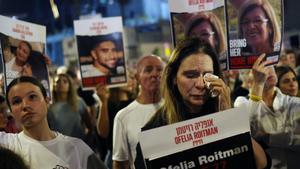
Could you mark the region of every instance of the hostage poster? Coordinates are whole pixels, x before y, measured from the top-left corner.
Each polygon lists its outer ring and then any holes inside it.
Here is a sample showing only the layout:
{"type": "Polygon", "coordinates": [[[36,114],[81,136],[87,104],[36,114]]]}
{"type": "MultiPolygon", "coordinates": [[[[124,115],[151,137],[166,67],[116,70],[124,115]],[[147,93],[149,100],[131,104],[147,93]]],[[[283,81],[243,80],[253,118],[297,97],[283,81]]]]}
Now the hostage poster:
{"type": "Polygon", "coordinates": [[[227,46],[226,44],[227,40],[225,30],[226,26],[225,25],[224,0],[169,0],[169,2],[171,21],[172,35],[174,46],[178,43],[185,38],[190,37],[196,37],[200,39],[205,41],[210,44],[219,56],[220,63],[223,70],[227,69],[227,55],[227,46]]]}
{"type": "Polygon", "coordinates": [[[90,89],[94,88],[98,84],[106,84],[110,87],[114,87],[123,85],[127,83],[126,72],[125,58],[124,53],[123,38],[123,34],[122,17],[109,17],[107,18],[97,18],[81,20],[74,21],[74,26],[77,43],[78,52],[82,83],[83,89],[90,89]]]}
{"type": "Polygon", "coordinates": [[[225,0],[228,36],[228,61],[229,69],[246,69],[251,68],[258,56],[264,53],[266,54],[266,60],[271,64],[275,64],[279,61],[282,40],[283,26],[283,4],[281,0],[225,0]]]}
{"type": "Polygon", "coordinates": [[[213,169],[217,168],[226,169],[251,169],[256,168],[253,152],[250,134],[249,116],[245,112],[245,107],[240,107],[200,117],[166,126],[161,127],[154,129],[143,131],[140,136],[140,143],[145,162],[148,169],[167,169],[171,168],[186,169],[213,169]],[[157,141],[157,136],[159,136],[159,141],[157,141]]]}
{"type": "Polygon", "coordinates": [[[49,97],[50,95],[50,89],[49,82],[48,69],[46,63],[47,59],[45,55],[46,31],[46,27],[44,26],[18,20],[3,16],[0,16],[0,36],[1,42],[2,56],[1,60],[3,64],[3,69],[4,81],[5,87],[14,79],[21,76],[31,76],[35,77],[40,80],[46,89],[49,97]]]}

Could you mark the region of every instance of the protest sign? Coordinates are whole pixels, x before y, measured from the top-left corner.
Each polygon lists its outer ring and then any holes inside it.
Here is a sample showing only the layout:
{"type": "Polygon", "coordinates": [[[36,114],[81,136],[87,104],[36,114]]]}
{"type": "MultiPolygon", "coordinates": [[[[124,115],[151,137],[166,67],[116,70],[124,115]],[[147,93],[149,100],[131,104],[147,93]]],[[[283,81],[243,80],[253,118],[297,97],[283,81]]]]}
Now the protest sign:
{"type": "Polygon", "coordinates": [[[81,20],[74,21],[74,26],[79,56],[79,61],[82,80],[83,89],[90,89],[94,88],[98,84],[106,84],[110,87],[113,87],[125,85],[127,83],[126,70],[123,42],[123,34],[122,17],[109,17],[107,18],[96,18],[81,20]]]}

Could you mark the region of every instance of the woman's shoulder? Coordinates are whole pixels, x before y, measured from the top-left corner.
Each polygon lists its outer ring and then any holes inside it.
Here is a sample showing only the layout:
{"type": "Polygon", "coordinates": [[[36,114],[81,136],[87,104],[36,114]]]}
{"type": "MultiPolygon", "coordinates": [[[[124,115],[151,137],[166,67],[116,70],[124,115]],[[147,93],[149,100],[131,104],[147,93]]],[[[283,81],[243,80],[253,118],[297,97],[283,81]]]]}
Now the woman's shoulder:
{"type": "Polygon", "coordinates": [[[144,126],[142,129],[142,131],[143,131],[159,127],[166,125],[167,125],[164,115],[163,110],[161,109],[159,109],[152,117],[144,126]]]}
{"type": "Polygon", "coordinates": [[[59,133],[57,137],[58,137],[58,139],[57,144],[64,145],[62,146],[67,147],[78,150],[78,152],[83,153],[89,154],[87,155],[93,154],[93,152],[91,148],[82,140],[78,138],[73,137],[64,135],[60,133],[59,133]]]}

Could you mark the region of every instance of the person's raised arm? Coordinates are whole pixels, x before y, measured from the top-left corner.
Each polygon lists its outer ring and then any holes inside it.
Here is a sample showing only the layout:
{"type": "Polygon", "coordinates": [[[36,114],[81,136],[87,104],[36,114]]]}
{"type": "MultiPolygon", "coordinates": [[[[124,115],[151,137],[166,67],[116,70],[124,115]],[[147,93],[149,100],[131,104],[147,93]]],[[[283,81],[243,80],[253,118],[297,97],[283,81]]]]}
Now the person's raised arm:
{"type": "Polygon", "coordinates": [[[108,106],[109,91],[106,85],[97,85],[96,90],[96,92],[101,101],[101,103],[99,109],[99,113],[97,121],[97,131],[99,135],[103,138],[107,138],[109,134],[110,130],[109,123],[108,106]]]}
{"type": "Polygon", "coordinates": [[[263,55],[260,55],[253,65],[252,70],[253,77],[254,81],[253,84],[251,88],[250,99],[254,100],[255,101],[260,99],[261,101],[262,97],[262,96],[264,85],[267,79],[267,73],[268,71],[266,65],[268,62],[262,60],[265,58],[265,54],[261,54],[263,55]]]}

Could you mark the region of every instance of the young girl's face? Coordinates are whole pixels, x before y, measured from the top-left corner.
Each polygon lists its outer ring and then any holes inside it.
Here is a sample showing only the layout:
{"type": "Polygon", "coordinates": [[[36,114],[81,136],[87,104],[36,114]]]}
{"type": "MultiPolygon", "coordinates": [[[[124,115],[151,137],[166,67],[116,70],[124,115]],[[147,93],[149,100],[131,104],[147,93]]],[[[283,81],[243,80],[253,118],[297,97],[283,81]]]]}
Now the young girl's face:
{"type": "Polygon", "coordinates": [[[68,92],[69,90],[69,85],[70,85],[68,80],[67,77],[63,76],[58,76],[55,80],[55,88],[56,92],[68,92]]]}
{"type": "Polygon", "coordinates": [[[11,88],[8,94],[8,100],[10,104],[11,108],[12,114],[16,120],[22,124],[25,128],[31,128],[37,126],[43,122],[47,121],[46,116],[47,114],[48,100],[44,98],[44,97],[39,87],[27,82],[23,82],[25,83],[21,83],[17,84],[11,88]]]}

